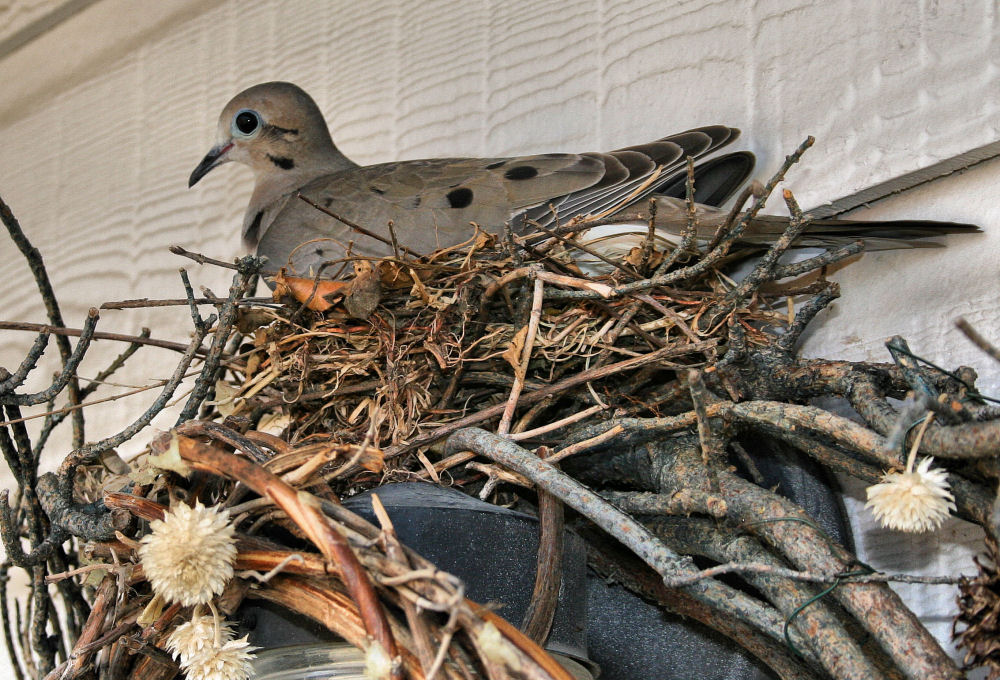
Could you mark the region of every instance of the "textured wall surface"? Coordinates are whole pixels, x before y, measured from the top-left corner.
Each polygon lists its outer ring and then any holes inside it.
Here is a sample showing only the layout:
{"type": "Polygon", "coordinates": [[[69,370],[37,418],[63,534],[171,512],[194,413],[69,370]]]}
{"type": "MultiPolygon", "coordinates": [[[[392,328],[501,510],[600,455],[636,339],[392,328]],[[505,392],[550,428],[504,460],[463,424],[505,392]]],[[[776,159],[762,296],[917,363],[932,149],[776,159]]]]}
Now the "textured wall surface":
{"type": "MultiPolygon", "coordinates": [[[[314,95],[342,149],[360,163],[417,157],[601,149],[642,142],[695,125],[720,122],[743,128],[741,146],[757,153],[763,178],[809,133],[819,140],[787,182],[804,206],[816,205],[1000,138],[1000,34],[994,1],[868,0],[705,0],[665,3],[648,0],[557,1],[553,0],[381,0],[370,2],[227,0],[157,3],[99,0],[0,60],[0,192],[46,259],[68,326],[79,326],[88,308],[109,299],[180,296],[177,267],[188,267],[196,284],[225,293],[227,277],[168,254],[171,243],[227,260],[239,251],[238,227],[251,186],[247,169],[227,165],[188,191],[186,177],[212,143],[218,111],[233,94],[252,83],[277,79],[296,81],[314,95]]],[[[870,254],[835,275],[845,295],[818,321],[805,346],[810,355],[887,360],[882,341],[894,332],[906,336],[914,350],[950,367],[963,361],[980,369],[983,390],[1000,391],[1000,373],[951,328],[960,314],[997,339],[999,208],[994,199],[1000,164],[995,160],[854,213],[859,216],[936,218],[979,223],[988,233],[950,241],[947,250],[870,254]]],[[[905,539],[872,529],[859,504],[864,490],[850,488],[861,556],[877,568],[938,573],[968,568],[976,534],[957,521],[928,539],[905,539]]],[[[44,321],[23,259],[0,238],[0,319],[44,321]]],[[[102,313],[101,329],[132,334],[145,324],[159,337],[184,342],[187,331],[150,310],[102,313]]],[[[955,598],[952,588],[909,587],[904,594],[944,640],[955,598]]],[[[115,432],[149,403],[149,392],[91,411],[88,439],[115,432]]],[[[124,386],[147,385],[169,372],[174,355],[152,350],[114,380],[124,386]]],[[[4,332],[0,337],[0,366],[16,366],[33,337],[4,332]]],[[[79,374],[91,376],[120,348],[104,341],[79,374]]],[[[0,18],[7,16],[30,3],[0,4],[0,18]]],[[[106,396],[128,388],[112,385],[97,393],[106,396]]]]}
{"type": "Polygon", "coordinates": [[[0,3],[0,43],[9,39],[37,22],[44,21],[46,17],[56,16],[64,6],[72,4],[66,0],[11,0],[0,3]]]}

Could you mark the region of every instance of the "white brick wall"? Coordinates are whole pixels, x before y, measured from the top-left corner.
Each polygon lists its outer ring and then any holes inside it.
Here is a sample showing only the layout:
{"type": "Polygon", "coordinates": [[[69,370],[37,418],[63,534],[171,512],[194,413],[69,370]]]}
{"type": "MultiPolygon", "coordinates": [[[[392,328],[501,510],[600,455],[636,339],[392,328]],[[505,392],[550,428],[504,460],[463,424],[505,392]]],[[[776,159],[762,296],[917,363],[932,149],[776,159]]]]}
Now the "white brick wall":
{"type": "MultiPolygon", "coordinates": [[[[0,55],[0,192],[44,255],[69,325],[79,326],[87,308],[103,300],[180,294],[176,267],[187,266],[196,281],[224,292],[225,277],[170,256],[164,249],[174,243],[226,259],[238,250],[238,227],[251,184],[246,170],[228,165],[188,192],[185,178],[210,145],[219,109],[236,91],[256,82],[282,78],[300,83],[318,99],[343,150],[361,163],[414,157],[598,149],[643,142],[692,125],[720,122],[744,128],[743,146],[757,152],[763,177],[809,133],[819,140],[788,181],[804,206],[815,205],[1000,138],[997,10],[994,2],[742,0],[659,2],[652,0],[472,0],[338,2],[226,0],[136,4],[127,0],[99,0],[13,53],[0,55]]],[[[865,212],[872,216],[918,216],[980,223],[988,233],[951,242],[947,250],[869,255],[836,275],[845,294],[812,332],[806,350],[815,355],[885,360],[881,340],[895,332],[907,336],[913,349],[951,366],[964,361],[979,368],[985,389],[1000,390],[1000,373],[951,329],[951,320],[964,313],[986,334],[999,339],[996,258],[1000,211],[995,199],[1000,160],[884,202],[865,212]]],[[[972,538],[957,522],[954,529],[923,542],[902,542],[879,531],[862,534],[861,551],[878,567],[934,573],[966,567],[972,538]]],[[[14,248],[0,244],[0,317],[41,322],[32,284],[14,248]]],[[[183,341],[187,333],[150,311],[103,313],[101,328],[129,333],[150,324],[157,336],[183,341]]],[[[943,638],[954,595],[947,587],[909,590],[910,598],[943,638]]],[[[147,401],[135,396],[90,416],[90,438],[120,429],[147,401]]],[[[173,357],[146,350],[147,359],[116,378],[136,384],[163,376],[173,357]]],[[[33,337],[0,334],[0,366],[16,365],[33,337]]],[[[0,19],[10,18],[25,2],[0,6],[0,19]]],[[[94,373],[102,362],[92,360],[80,374],[94,373]]],[[[868,531],[864,512],[857,525],[868,531]]]]}

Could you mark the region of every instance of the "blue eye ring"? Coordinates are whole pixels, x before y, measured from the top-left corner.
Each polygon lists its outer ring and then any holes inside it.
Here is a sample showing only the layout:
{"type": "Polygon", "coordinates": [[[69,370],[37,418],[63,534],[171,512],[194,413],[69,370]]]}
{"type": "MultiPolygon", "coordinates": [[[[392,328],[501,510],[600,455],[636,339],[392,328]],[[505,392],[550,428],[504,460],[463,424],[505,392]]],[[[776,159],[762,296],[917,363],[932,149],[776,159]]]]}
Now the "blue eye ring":
{"type": "Polygon", "coordinates": [[[235,114],[231,127],[232,133],[236,136],[247,138],[253,137],[259,132],[262,126],[262,120],[259,113],[250,109],[242,109],[235,114]]]}

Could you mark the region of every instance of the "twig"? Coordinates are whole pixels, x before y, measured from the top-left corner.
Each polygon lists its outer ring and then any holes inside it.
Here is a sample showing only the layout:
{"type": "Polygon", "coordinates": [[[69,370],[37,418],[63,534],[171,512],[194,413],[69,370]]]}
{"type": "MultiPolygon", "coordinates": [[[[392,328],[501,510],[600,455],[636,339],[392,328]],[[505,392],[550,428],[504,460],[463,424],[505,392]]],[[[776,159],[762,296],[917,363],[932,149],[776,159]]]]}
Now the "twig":
{"type": "MultiPolygon", "coordinates": [[[[37,393],[24,395],[0,393],[0,404],[12,404],[20,406],[33,406],[50,400],[60,393],[69,382],[77,380],[75,373],[76,369],[83,358],[93,337],[94,331],[99,317],[96,309],[91,308],[80,335],[80,339],[70,355],[64,359],[63,369],[48,388],[37,393]]],[[[77,397],[79,397],[79,391],[77,387],[77,397]]]]}
{"type": "Polygon", "coordinates": [[[796,262],[775,266],[769,276],[771,280],[796,277],[846,259],[864,251],[865,247],[864,241],[860,240],[835,248],[831,248],[816,256],[796,262]]]}
{"type": "Polygon", "coordinates": [[[541,316],[544,286],[541,278],[536,278],[534,282],[532,306],[520,359],[515,369],[514,382],[509,396],[503,411],[497,432],[502,435],[507,435],[524,383],[541,316]]]}
{"type": "MultiPolygon", "coordinates": [[[[28,240],[8,205],[0,197],[0,219],[4,224],[12,240],[25,258],[31,271],[44,304],[50,323],[56,327],[65,327],[59,307],[40,252],[28,240]]],[[[73,445],[77,447],[82,446],[84,441],[84,423],[82,411],[75,411],[73,417],[73,445]]],[[[72,354],[68,341],[65,337],[57,335],[56,343],[64,366],[72,354]]],[[[71,405],[79,402],[79,387],[76,379],[70,379],[68,393],[71,405]]]]}
{"type": "Polygon", "coordinates": [[[585,419],[606,409],[604,406],[596,405],[547,424],[528,430],[508,435],[508,438],[513,441],[521,441],[537,437],[562,428],[585,419]]]}
{"type": "Polygon", "coordinates": [[[5,646],[10,667],[15,680],[24,680],[24,676],[18,656],[15,650],[15,643],[11,633],[12,627],[9,614],[7,585],[9,581],[9,564],[5,561],[0,567],[0,621],[2,621],[5,646]]]}
{"type": "MultiPolygon", "coordinates": [[[[786,157],[785,161],[763,188],[763,193],[754,202],[749,210],[743,214],[733,228],[723,237],[715,248],[693,265],[669,272],[665,272],[644,280],[617,286],[612,291],[613,296],[622,296],[638,291],[658,287],[691,278],[704,273],[723,260],[731,247],[742,235],[745,230],[762,208],[767,198],[789,169],[814,142],[814,138],[810,136],[790,155],[786,157]]],[[[588,291],[551,292],[549,297],[561,299],[594,299],[597,295],[588,291]]]]}
{"type": "Polygon", "coordinates": [[[47,473],[38,478],[37,493],[42,506],[53,525],[62,528],[68,534],[89,540],[106,541],[113,539],[116,531],[123,531],[129,523],[129,515],[123,512],[109,512],[98,504],[84,505],[69,503],[59,488],[59,481],[55,473],[47,473]]]}
{"type": "MultiPolygon", "coordinates": [[[[105,302],[101,304],[100,309],[107,310],[141,309],[148,308],[174,306],[187,306],[190,301],[186,299],[156,299],[143,298],[105,302]]],[[[236,302],[240,305],[272,305],[274,300],[270,297],[245,297],[236,302]]],[[[195,304],[202,305],[221,305],[227,302],[229,298],[209,297],[199,297],[194,299],[195,304]]]]}
{"type": "MultiPolygon", "coordinates": [[[[237,306],[236,301],[246,294],[250,282],[259,273],[260,261],[253,257],[245,257],[238,262],[238,274],[234,277],[227,302],[220,307],[218,324],[202,370],[197,379],[191,395],[178,417],[177,424],[186,421],[194,417],[209,391],[214,385],[226,342],[235,324],[237,317],[237,306]]],[[[192,310],[194,314],[194,306],[192,302],[192,310]]]]}
{"type": "MultiPolygon", "coordinates": [[[[522,395],[519,401],[521,405],[532,404],[551,395],[560,393],[588,382],[674,357],[697,353],[718,345],[715,339],[700,343],[678,346],[669,346],[638,357],[581,372],[549,386],[522,395]]],[[[407,444],[386,449],[386,457],[391,458],[406,453],[450,434],[456,430],[489,420],[502,414],[505,403],[484,409],[477,413],[451,422],[416,438],[407,444]]]]}
{"type": "Polygon", "coordinates": [[[809,323],[834,300],[838,298],[840,294],[839,284],[835,282],[829,282],[824,289],[808,300],[796,313],[793,321],[778,341],[778,347],[785,352],[791,352],[794,348],[809,323]]]}
{"type": "MultiPolygon", "coordinates": [[[[469,450],[492,459],[529,478],[536,484],[585,516],[631,550],[658,573],[668,586],[672,586],[672,579],[685,577],[694,571],[690,559],[676,554],[654,537],[645,527],[612,506],[588,489],[513,443],[489,432],[467,427],[453,434],[447,441],[446,450],[449,454],[469,450]]],[[[697,599],[704,601],[751,625],[758,626],[764,621],[772,621],[768,631],[778,639],[782,634],[774,629],[782,627],[776,618],[764,608],[747,598],[728,591],[723,596],[721,587],[711,581],[681,588],[697,599]]]]}
{"type": "Polygon", "coordinates": [[[576,288],[587,291],[592,291],[604,298],[608,297],[612,294],[613,290],[610,286],[596,282],[583,279],[555,274],[544,270],[534,270],[534,275],[536,278],[549,283],[576,288]]]}
{"type": "MultiPolygon", "coordinates": [[[[702,452],[702,461],[715,487],[713,470],[722,467],[725,461],[725,444],[721,437],[713,429],[708,417],[708,405],[717,399],[708,390],[704,383],[701,371],[691,369],[688,373],[688,382],[695,414],[697,419],[697,429],[702,452]]],[[[717,488],[713,488],[713,492],[717,492],[717,488]]]]}
{"type": "Polygon", "coordinates": [[[938,396],[938,391],[923,374],[918,363],[914,359],[906,341],[902,336],[895,335],[885,343],[894,361],[901,369],[906,380],[914,391],[922,393],[934,401],[938,396]]]}
{"type": "MultiPolygon", "coordinates": [[[[377,599],[371,582],[342,535],[327,523],[318,511],[320,502],[309,494],[298,492],[271,473],[245,458],[241,458],[185,437],[178,437],[180,457],[196,469],[231,478],[242,482],[262,496],[266,496],[287,513],[342,573],[348,590],[359,608],[368,634],[381,644],[390,658],[396,657],[397,649],[385,613],[377,599]]],[[[394,671],[392,680],[401,680],[401,676],[394,671]]]]}
{"type": "MultiPolygon", "coordinates": [[[[732,519],[744,521],[753,527],[754,532],[786,554],[793,564],[803,570],[830,574],[851,570],[855,558],[841,547],[825,539],[822,533],[813,527],[807,514],[790,502],[726,471],[719,471],[720,485],[732,519]],[[780,518],[786,521],[761,521],[780,518]]],[[[873,583],[856,583],[835,588],[832,594],[876,639],[906,676],[916,678],[955,679],[960,677],[958,670],[933,637],[885,584],[873,583]]]]}
{"type": "MultiPolygon", "coordinates": [[[[577,238],[568,238],[556,232],[541,226],[538,222],[531,221],[529,223],[533,229],[537,229],[547,236],[553,238],[566,245],[581,251],[609,265],[631,277],[633,279],[642,279],[640,275],[622,264],[604,255],[598,251],[588,246],[577,238]]],[[[519,241],[522,237],[517,237],[519,241]]]]}
{"type": "Polygon", "coordinates": [[[169,252],[188,258],[200,264],[210,264],[227,269],[238,270],[240,266],[236,263],[223,261],[216,259],[210,258],[201,254],[189,251],[180,246],[173,245],[168,247],[169,252]]]}
{"type": "MultiPolygon", "coordinates": [[[[163,348],[182,353],[187,351],[188,346],[184,344],[140,336],[95,331],[91,337],[96,340],[108,340],[132,343],[163,348]]],[[[0,321],[0,330],[19,330],[75,337],[79,337],[82,333],[82,329],[67,328],[48,325],[23,322],[0,321]]],[[[200,347],[196,352],[203,356],[208,350],[200,347]]]]}
{"type": "Polygon", "coordinates": [[[623,427],[619,425],[614,425],[603,432],[587,439],[575,442],[566,446],[546,457],[547,462],[555,463],[575,455],[589,451],[610,441],[621,434],[625,431],[623,427]]]}
{"type": "Polygon", "coordinates": [[[191,343],[159,395],[143,414],[122,430],[97,442],[80,447],[68,454],[59,468],[59,478],[61,490],[68,503],[72,503],[72,490],[77,467],[94,459],[103,452],[116,447],[128,440],[148,425],[155,416],[162,411],[185,375],[207,331],[205,328],[196,330],[191,343]]]}
{"type": "Polygon", "coordinates": [[[965,318],[960,318],[954,322],[956,327],[972,342],[983,351],[996,361],[1000,362],[1000,351],[975,329],[965,318]]]}
{"type": "MultiPolygon", "coordinates": [[[[304,195],[297,192],[296,197],[300,199],[312,207],[342,223],[357,232],[374,239],[393,248],[393,242],[343,217],[316,203],[304,195]]],[[[412,250],[404,245],[399,245],[399,248],[412,257],[416,259],[421,259],[422,255],[412,250]]]]}
{"type": "MultiPolygon", "coordinates": [[[[402,604],[408,625],[413,635],[421,665],[425,672],[431,677],[436,674],[439,667],[429,630],[416,605],[408,600],[404,600],[402,604]]],[[[408,567],[412,566],[399,540],[392,522],[377,494],[372,494],[371,498],[373,510],[382,528],[386,554],[390,558],[408,567]]]]}
{"type": "MultiPolygon", "coordinates": [[[[548,637],[554,620],[562,578],[564,547],[564,511],[561,501],[546,490],[538,488],[539,545],[536,560],[536,571],[532,594],[521,627],[526,636],[541,645],[548,637]]],[[[539,450],[540,457],[544,452],[539,450]]]]}

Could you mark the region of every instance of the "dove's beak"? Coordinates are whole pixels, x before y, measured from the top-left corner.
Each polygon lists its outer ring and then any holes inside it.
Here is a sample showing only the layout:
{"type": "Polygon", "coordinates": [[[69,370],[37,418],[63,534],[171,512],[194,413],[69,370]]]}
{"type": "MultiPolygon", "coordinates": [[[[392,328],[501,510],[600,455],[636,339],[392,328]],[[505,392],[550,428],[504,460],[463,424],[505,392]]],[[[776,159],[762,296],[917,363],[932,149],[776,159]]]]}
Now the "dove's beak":
{"type": "Polygon", "coordinates": [[[189,188],[193,186],[203,177],[211,171],[215,167],[229,160],[227,154],[233,145],[232,142],[225,142],[212,148],[193,171],[189,179],[189,188]]]}

